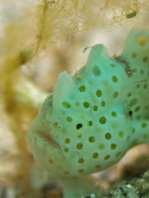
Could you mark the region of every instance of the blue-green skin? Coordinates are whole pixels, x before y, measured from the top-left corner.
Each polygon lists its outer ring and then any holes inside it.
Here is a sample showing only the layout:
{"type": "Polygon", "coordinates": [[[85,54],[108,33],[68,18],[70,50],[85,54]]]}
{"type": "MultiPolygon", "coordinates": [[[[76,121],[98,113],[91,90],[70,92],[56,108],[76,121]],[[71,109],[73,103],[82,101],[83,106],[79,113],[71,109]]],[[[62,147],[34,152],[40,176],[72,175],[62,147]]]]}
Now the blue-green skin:
{"type": "Polygon", "coordinates": [[[31,125],[29,130],[28,137],[33,153],[35,160],[54,177],[73,176],[79,176],[99,171],[117,163],[132,146],[143,143],[149,143],[149,33],[142,31],[132,31],[128,37],[123,51],[120,56],[110,58],[107,53],[103,45],[96,45],[92,47],[88,60],[85,66],[82,68],[72,77],[65,72],[60,74],[57,81],[52,94],[46,98],[38,115],[31,125]],[[96,94],[96,90],[101,90],[101,93],[96,94]]]}

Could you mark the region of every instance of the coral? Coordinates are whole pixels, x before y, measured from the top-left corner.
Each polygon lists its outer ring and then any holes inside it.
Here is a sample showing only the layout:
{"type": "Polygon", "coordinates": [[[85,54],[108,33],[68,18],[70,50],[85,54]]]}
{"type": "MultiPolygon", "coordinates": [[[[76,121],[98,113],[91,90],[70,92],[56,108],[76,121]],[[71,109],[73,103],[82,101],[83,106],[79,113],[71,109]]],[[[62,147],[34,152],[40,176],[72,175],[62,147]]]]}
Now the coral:
{"type": "Polygon", "coordinates": [[[147,171],[142,175],[140,175],[140,178],[134,178],[130,180],[126,180],[122,181],[117,184],[114,185],[108,194],[104,193],[101,195],[97,196],[97,198],[101,198],[99,197],[106,198],[123,198],[127,197],[132,198],[148,198],[149,196],[149,171],[147,171]]]}
{"type": "Polygon", "coordinates": [[[138,19],[142,12],[144,10],[148,7],[147,4],[147,0],[135,0],[131,1],[127,0],[123,1],[116,0],[112,1],[108,0],[104,0],[100,1],[96,0],[80,0],[82,1],[76,0],[40,0],[37,5],[36,14],[37,12],[36,22],[37,26],[36,27],[37,32],[36,41],[37,39],[36,46],[36,52],[46,48],[48,43],[50,42],[50,44],[60,42],[65,38],[65,42],[70,39],[70,35],[73,33],[76,33],[93,29],[96,27],[103,27],[106,29],[110,29],[112,30],[119,26],[136,18],[138,19]]]}
{"type": "MultiPolygon", "coordinates": [[[[66,188],[69,184],[69,193],[65,197],[79,197],[79,194],[75,195],[75,191],[80,188],[80,176],[99,171],[104,169],[118,162],[123,157],[127,150],[135,145],[143,143],[149,143],[149,112],[148,114],[149,107],[148,103],[149,97],[148,93],[149,89],[149,82],[148,84],[149,74],[148,63],[149,59],[148,55],[149,49],[149,33],[143,30],[134,30],[129,35],[125,43],[124,49],[120,55],[110,58],[104,46],[100,44],[93,46],[90,53],[86,65],[76,72],[72,78],[67,72],[62,72],[58,78],[53,93],[46,98],[38,115],[31,125],[28,136],[32,149],[35,161],[47,170],[52,177],[66,178],[66,188]],[[70,181],[74,177],[78,177],[78,179],[73,179],[70,181]]],[[[84,193],[79,191],[80,195],[84,193]]],[[[84,178],[84,186],[86,183],[84,178]]],[[[83,189],[90,189],[85,187],[83,189]]]]}

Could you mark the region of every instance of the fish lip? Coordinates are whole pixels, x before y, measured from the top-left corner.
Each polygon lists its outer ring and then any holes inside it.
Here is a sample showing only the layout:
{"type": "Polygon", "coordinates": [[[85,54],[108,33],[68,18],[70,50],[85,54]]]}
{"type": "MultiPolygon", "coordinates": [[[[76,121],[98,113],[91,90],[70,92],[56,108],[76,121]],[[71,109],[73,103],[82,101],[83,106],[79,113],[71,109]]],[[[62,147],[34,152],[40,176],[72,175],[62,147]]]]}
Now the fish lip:
{"type": "Polygon", "coordinates": [[[57,148],[61,149],[60,145],[58,143],[53,137],[52,135],[44,131],[41,131],[39,134],[39,135],[43,140],[47,142],[52,146],[56,148],[57,148]]]}

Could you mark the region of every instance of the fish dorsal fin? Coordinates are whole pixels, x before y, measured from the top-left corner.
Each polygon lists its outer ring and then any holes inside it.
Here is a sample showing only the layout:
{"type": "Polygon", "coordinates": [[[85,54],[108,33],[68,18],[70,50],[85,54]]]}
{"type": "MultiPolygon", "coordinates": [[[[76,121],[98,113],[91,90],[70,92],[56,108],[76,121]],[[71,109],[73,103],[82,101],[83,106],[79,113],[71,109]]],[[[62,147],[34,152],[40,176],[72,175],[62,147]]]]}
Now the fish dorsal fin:
{"type": "Polygon", "coordinates": [[[53,97],[53,105],[52,107],[54,111],[58,109],[59,109],[60,105],[61,107],[62,102],[67,95],[70,94],[71,90],[73,90],[76,85],[74,80],[73,80],[72,76],[70,76],[66,71],[61,73],[60,74],[58,77],[56,84],[54,88],[53,97]]]}
{"type": "Polygon", "coordinates": [[[105,59],[109,58],[106,48],[105,49],[104,45],[100,44],[96,44],[98,45],[94,45],[91,49],[87,62],[87,67],[91,67],[95,65],[96,64],[101,63],[101,64],[103,63],[105,59]]]}
{"type": "Polygon", "coordinates": [[[132,30],[129,34],[127,40],[126,40],[124,48],[121,54],[121,56],[126,58],[134,67],[138,67],[139,64],[142,68],[142,64],[148,62],[149,60],[149,33],[147,31],[143,30],[132,30]]]}
{"type": "MultiPolygon", "coordinates": [[[[104,45],[100,44],[98,44],[92,47],[89,55],[88,58],[85,68],[85,72],[87,76],[91,79],[93,79],[90,81],[94,81],[94,84],[98,78],[98,81],[102,75],[102,78],[104,78],[104,76],[103,74],[105,74],[105,76],[109,69],[109,67],[111,60],[104,45]]],[[[99,81],[98,82],[99,84],[99,81]]]]}

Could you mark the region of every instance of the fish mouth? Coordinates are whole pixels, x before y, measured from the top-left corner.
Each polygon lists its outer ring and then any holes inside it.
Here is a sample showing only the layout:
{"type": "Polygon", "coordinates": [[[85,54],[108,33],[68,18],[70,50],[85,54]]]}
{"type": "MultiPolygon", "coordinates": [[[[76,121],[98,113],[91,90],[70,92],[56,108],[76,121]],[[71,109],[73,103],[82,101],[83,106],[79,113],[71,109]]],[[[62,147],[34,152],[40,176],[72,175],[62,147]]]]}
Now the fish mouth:
{"type": "Polygon", "coordinates": [[[60,146],[57,142],[52,136],[51,134],[47,134],[47,133],[43,131],[41,132],[40,133],[41,138],[42,137],[44,141],[46,141],[52,145],[50,146],[56,147],[54,148],[59,148],[60,150],[60,146]]]}

